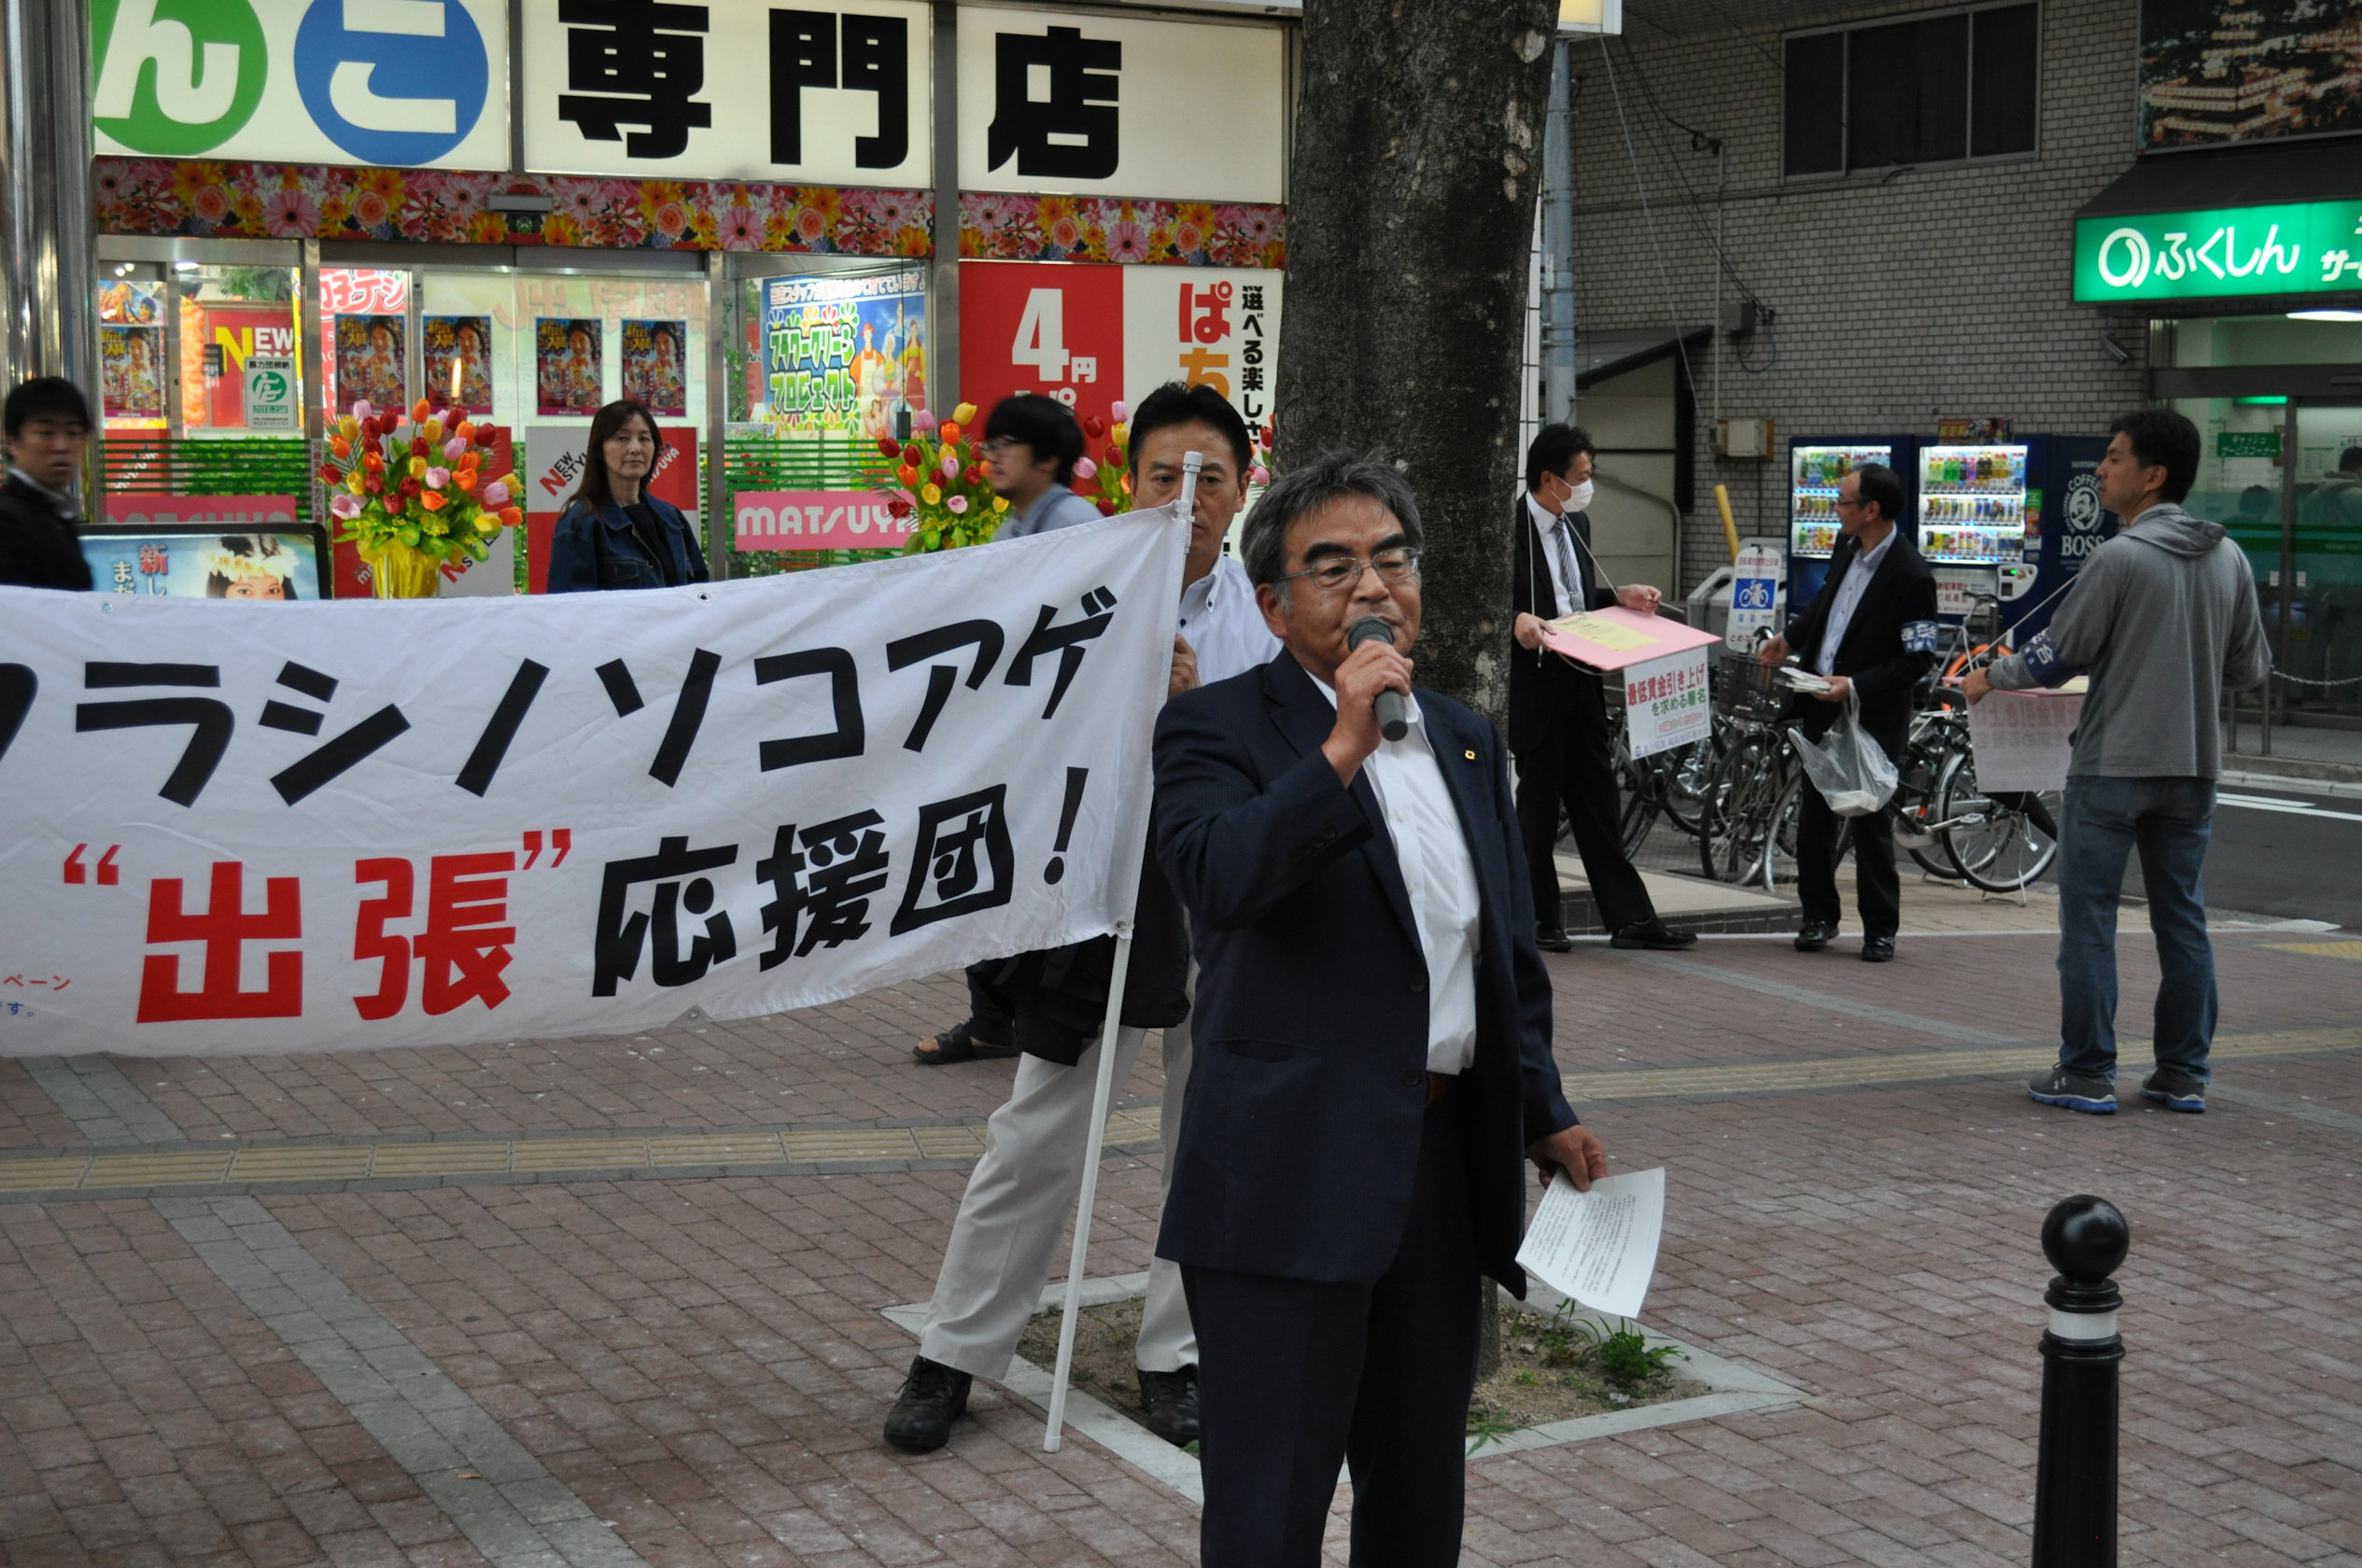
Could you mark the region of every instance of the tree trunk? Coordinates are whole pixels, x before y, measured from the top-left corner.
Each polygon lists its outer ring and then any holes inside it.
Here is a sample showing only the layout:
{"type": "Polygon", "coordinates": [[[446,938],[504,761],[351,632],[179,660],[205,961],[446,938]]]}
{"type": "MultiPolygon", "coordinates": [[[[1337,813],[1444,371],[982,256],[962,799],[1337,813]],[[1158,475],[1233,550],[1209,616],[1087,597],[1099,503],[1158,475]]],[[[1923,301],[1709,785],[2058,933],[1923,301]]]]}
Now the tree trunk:
{"type": "Polygon", "coordinates": [[[1464,700],[1498,722],[1505,714],[1520,357],[1556,8],[1553,1],[1305,0],[1303,69],[1289,189],[1286,329],[1277,393],[1277,459],[1282,467],[1334,447],[1384,448],[1415,487],[1427,539],[1418,682],[1464,700]]]}

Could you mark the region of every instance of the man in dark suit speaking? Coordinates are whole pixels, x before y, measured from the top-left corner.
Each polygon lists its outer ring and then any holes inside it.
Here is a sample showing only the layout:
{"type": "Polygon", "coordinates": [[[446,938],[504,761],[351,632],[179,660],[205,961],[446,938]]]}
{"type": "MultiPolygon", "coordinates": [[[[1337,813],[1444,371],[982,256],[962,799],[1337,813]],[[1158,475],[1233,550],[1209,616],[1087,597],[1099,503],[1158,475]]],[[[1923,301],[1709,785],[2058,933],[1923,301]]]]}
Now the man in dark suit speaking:
{"type": "Polygon", "coordinates": [[[1315,1563],[1341,1458],[1355,1479],[1353,1561],[1442,1565],[1458,1560],[1463,1513],[1464,1429],[1480,1334],[1481,1274],[1524,1294],[1516,1255],[1525,1213],[1521,1153],[1584,1185],[1606,1171],[1605,1153],[1568,1107],[1551,1052],[1551,1007],[1500,739],[1491,725],[1451,698],[1412,689],[1410,651],[1420,629],[1420,524],[1410,486],[1385,460],[1335,454],[1287,472],[1264,494],[1245,525],[1241,554],[1283,653],[1269,664],[1169,702],[1156,729],[1157,854],[1193,920],[1202,971],[1194,1017],[1199,1046],[1158,1252],[1179,1265],[1199,1341],[1204,1490],[1201,1556],[1207,1568],[1315,1563]],[[1384,740],[1376,706],[1385,693],[1406,705],[1403,737],[1384,740]],[[1392,636],[1354,642],[1354,627],[1372,617],[1392,636]]]}

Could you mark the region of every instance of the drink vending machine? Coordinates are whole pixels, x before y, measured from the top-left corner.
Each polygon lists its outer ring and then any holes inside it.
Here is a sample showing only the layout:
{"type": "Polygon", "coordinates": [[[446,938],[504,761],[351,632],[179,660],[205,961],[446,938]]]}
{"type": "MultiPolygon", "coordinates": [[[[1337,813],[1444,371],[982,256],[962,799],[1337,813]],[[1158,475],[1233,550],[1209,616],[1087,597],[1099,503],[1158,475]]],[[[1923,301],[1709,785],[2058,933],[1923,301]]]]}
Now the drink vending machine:
{"type": "Polygon", "coordinates": [[[1822,586],[1838,536],[1839,523],[1835,501],[1842,480],[1866,464],[1879,464],[1893,469],[1908,491],[1912,485],[1914,438],[1900,436],[1866,436],[1863,437],[1791,438],[1789,452],[1791,499],[1789,539],[1789,613],[1800,613],[1822,586]]]}
{"type": "Polygon", "coordinates": [[[1957,623],[1986,595],[1998,602],[2001,623],[2017,645],[2046,624],[2065,586],[2092,550],[2114,533],[2117,520],[2100,506],[2094,471],[2107,446],[2106,437],[2030,435],[2012,442],[1945,443],[1900,435],[1843,438],[1793,438],[1790,446],[1791,501],[1788,570],[1790,614],[1801,612],[1823,585],[1839,530],[1835,499],[1841,480],[1866,463],[1881,463],[1895,470],[1906,492],[1905,524],[1937,577],[1939,618],[1957,623]]]}

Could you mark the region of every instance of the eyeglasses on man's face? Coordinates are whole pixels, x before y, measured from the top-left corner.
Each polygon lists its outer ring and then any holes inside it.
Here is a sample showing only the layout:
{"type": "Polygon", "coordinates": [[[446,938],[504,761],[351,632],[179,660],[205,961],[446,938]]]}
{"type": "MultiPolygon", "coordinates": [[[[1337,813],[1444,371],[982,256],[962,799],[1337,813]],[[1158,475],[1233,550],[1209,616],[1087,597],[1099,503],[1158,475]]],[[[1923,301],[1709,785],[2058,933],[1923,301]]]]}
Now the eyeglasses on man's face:
{"type": "Polygon", "coordinates": [[[1277,581],[1282,583],[1307,578],[1322,593],[1334,594],[1348,591],[1359,582],[1364,570],[1374,567],[1382,583],[1392,586],[1416,578],[1421,552],[1410,547],[1397,547],[1379,551],[1367,560],[1341,554],[1327,556],[1303,570],[1280,577],[1277,581]]]}

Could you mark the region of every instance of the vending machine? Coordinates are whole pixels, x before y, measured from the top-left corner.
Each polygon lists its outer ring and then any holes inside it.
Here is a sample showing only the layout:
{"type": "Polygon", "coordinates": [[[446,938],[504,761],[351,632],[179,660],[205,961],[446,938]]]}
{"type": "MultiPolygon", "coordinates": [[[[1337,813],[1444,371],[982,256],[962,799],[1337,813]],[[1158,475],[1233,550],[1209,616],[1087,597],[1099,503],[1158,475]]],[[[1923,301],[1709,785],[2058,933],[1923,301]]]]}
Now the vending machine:
{"type": "Polygon", "coordinates": [[[1896,435],[1842,438],[1791,438],[1789,452],[1791,492],[1788,571],[1790,613],[1801,612],[1824,582],[1840,527],[1835,504],[1839,485],[1846,476],[1871,463],[1892,468],[1908,492],[1915,477],[1911,462],[1914,439],[1896,435]]]}
{"type": "Polygon", "coordinates": [[[2107,435],[2030,437],[2029,516],[2016,582],[2004,586],[2002,618],[2016,647],[2047,625],[2078,571],[2093,551],[2116,532],[2122,521],[2100,503],[2096,470],[2110,443],[2107,435]]]}
{"type": "Polygon", "coordinates": [[[2011,443],[1928,445],[1919,452],[1918,547],[1935,571],[1939,614],[1947,621],[1964,617],[1982,596],[1991,595],[2015,645],[2046,625],[2063,590],[2088,553],[2115,531],[2116,520],[2100,506],[2094,473],[2109,438],[2035,434],[2011,443]]]}
{"type": "Polygon", "coordinates": [[[1916,545],[1935,572],[1939,617],[1953,622],[1969,613],[1980,596],[2004,597],[2001,567],[2021,563],[2031,530],[2039,537],[2040,478],[2030,480],[2032,440],[1988,443],[1932,443],[1919,449],[1917,463],[1916,545]]]}

